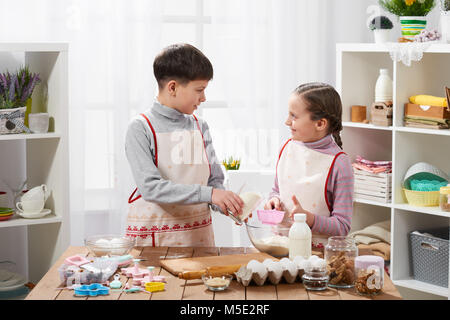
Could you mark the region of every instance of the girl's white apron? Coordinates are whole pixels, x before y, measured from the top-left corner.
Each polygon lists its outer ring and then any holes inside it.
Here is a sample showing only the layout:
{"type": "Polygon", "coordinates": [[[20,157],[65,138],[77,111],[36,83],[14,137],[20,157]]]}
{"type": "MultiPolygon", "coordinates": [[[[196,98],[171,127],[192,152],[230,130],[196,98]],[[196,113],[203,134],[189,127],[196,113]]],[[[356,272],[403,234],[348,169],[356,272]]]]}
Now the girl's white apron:
{"type": "MultiPolygon", "coordinates": [[[[139,196],[133,199],[136,189],[129,199],[129,208],[126,234],[136,238],[136,245],[141,246],[215,246],[214,237],[209,206],[205,203],[190,205],[162,204],[146,201],[139,196]]],[[[142,113],[153,133],[155,144],[155,163],[163,180],[169,180],[174,183],[207,185],[210,174],[210,167],[207,157],[204,140],[196,117],[194,116],[198,129],[164,133],[155,133],[150,120],[142,113]]]]}
{"type": "MultiPolygon", "coordinates": [[[[335,159],[344,152],[341,152],[336,155],[328,155],[308,148],[289,139],[283,147],[280,153],[277,166],[277,176],[280,195],[280,199],[288,213],[294,206],[291,196],[295,195],[301,205],[304,209],[317,215],[329,217],[332,210],[327,198],[327,184],[335,159]]],[[[314,247],[321,247],[326,245],[328,240],[328,235],[312,233],[312,243],[314,247]]]]}

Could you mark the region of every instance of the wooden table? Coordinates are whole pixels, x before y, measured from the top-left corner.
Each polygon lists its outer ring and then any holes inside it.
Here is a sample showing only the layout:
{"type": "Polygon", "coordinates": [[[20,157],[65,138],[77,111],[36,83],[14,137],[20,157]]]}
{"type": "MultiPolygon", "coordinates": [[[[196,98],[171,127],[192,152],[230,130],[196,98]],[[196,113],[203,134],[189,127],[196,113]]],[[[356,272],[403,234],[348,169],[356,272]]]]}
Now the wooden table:
{"type": "MultiPolygon", "coordinates": [[[[90,255],[87,247],[78,247],[70,246],[26,297],[27,300],[160,300],[331,300],[393,300],[403,299],[386,273],[384,283],[383,293],[377,296],[371,297],[360,296],[352,289],[339,289],[329,288],[324,291],[307,291],[301,283],[297,282],[293,284],[281,283],[277,285],[268,284],[263,286],[251,285],[245,288],[234,279],[228,289],[221,292],[212,292],[206,289],[202,280],[182,280],[160,267],[159,260],[164,259],[188,257],[222,255],[257,252],[254,248],[217,247],[203,248],[179,247],[134,247],[130,254],[135,257],[144,257],[148,261],[141,261],[140,266],[155,266],[155,274],[167,276],[166,290],[162,292],[148,293],[141,292],[135,293],[116,292],[111,291],[109,295],[93,297],[75,297],[73,290],[56,290],[66,285],[60,281],[58,270],[66,258],[75,254],[90,255]]],[[[122,284],[131,283],[131,279],[121,275],[122,284]]]]}

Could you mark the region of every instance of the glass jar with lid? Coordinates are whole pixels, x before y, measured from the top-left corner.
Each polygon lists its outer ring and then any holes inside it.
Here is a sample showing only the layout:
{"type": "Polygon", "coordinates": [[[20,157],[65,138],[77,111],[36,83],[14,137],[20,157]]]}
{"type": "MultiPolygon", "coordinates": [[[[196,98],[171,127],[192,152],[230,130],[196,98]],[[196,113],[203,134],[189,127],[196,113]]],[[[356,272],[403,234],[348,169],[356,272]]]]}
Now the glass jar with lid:
{"type": "Polygon", "coordinates": [[[325,258],[327,265],[327,269],[329,276],[328,286],[338,288],[350,288],[354,286],[355,280],[355,272],[354,263],[355,259],[358,255],[358,249],[354,239],[343,236],[335,236],[328,238],[328,242],[325,248],[325,258]]]}
{"type": "Polygon", "coordinates": [[[356,257],[355,262],[355,273],[356,275],[355,288],[358,293],[362,295],[376,295],[381,293],[384,283],[384,261],[382,257],[373,255],[364,255],[356,257]]]}
{"type": "Polygon", "coordinates": [[[450,212],[450,186],[445,186],[447,187],[441,187],[440,190],[440,199],[439,201],[441,210],[443,211],[450,212]]]}

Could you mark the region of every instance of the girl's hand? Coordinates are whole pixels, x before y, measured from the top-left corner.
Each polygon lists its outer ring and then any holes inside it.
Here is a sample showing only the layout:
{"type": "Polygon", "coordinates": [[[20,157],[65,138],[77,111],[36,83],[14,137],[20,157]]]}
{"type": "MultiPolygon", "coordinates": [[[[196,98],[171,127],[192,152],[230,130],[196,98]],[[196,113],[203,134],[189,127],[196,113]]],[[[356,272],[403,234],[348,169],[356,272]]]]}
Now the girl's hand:
{"type": "Polygon", "coordinates": [[[267,210],[271,210],[275,209],[276,210],[281,211],[281,203],[279,198],[277,197],[273,197],[265,204],[264,209],[267,210]]]}
{"type": "Polygon", "coordinates": [[[289,216],[292,218],[295,213],[306,213],[304,209],[302,207],[295,195],[292,196],[292,200],[294,204],[294,205],[293,209],[289,212],[289,216]]]}
{"type": "Polygon", "coordinates": [[[231,191],[224,190],[220,189],[213,189],[212,194],[212,203],[220,207],[224,214],[228,215],[227,209],[233,212],[234,215],[237,216],[242,213],[242,209],[244,205],[243,200],[237,195],[231,191]]]}
{"type": "Polygon", "coordinates": [[[294,205],[293,209],[290,212],[290,216],[293,220],[293,215],[296,213],[302,213],[306,214],[306,222],[310,228],[311,227],[314,225],[315,220],[315,216],[314,214],[310,212],[305,210],[301,205],[295,195],[293,195],[292,198],[294,205]]]}

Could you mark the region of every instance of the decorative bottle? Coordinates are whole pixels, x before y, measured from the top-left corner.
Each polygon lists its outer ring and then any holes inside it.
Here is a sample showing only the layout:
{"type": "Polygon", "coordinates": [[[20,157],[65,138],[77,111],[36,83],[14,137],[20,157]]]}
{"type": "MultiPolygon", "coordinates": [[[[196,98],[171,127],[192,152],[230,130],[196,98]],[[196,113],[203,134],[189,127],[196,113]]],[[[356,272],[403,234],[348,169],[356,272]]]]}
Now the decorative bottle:
{"type": "Polygon", "coordinates": [[[392,101],[393,99],[393,82],[389,75],[388,70],[389,69],[380,69],[379,74],[379,76],[376,82],[375,89],[375,102],[385,102],[392,101]]]}

